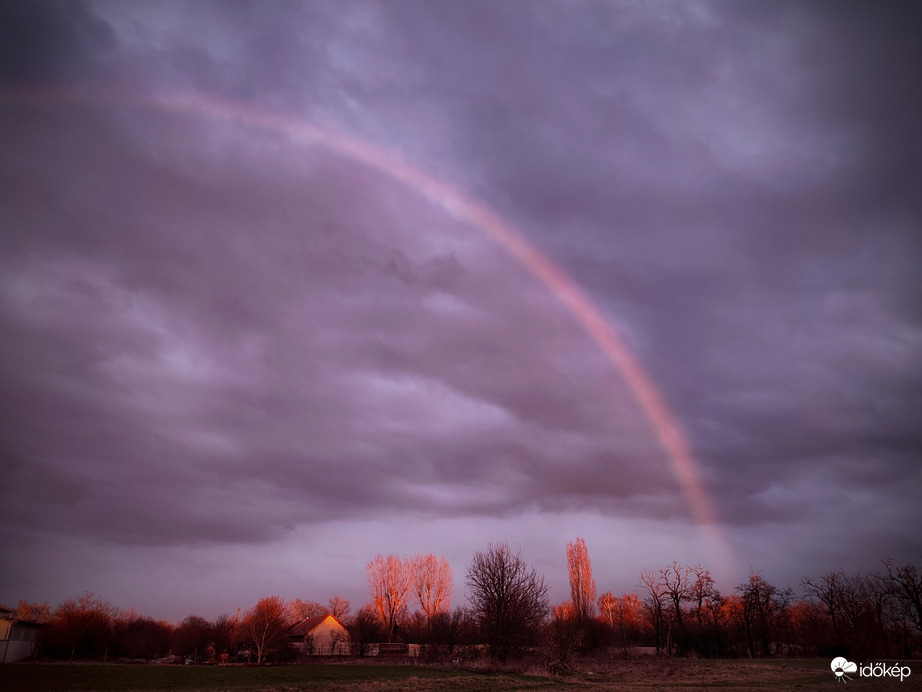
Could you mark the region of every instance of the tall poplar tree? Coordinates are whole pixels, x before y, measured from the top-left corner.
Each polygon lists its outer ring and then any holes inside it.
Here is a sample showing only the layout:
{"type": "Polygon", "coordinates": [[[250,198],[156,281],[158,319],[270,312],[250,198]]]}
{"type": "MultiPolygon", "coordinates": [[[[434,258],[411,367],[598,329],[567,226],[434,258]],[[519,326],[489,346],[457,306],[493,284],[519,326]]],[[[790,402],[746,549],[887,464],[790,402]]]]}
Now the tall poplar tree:
{"type": "Polygon", "coordinates": [[[566,548],[572,602],[575,616],[579,619],[584,620],[590,619],[595,614],[596,592],[596,585],[592,575],[592,570],[585,539],[578,537],[574,543],[568,542],[566,548]]]}

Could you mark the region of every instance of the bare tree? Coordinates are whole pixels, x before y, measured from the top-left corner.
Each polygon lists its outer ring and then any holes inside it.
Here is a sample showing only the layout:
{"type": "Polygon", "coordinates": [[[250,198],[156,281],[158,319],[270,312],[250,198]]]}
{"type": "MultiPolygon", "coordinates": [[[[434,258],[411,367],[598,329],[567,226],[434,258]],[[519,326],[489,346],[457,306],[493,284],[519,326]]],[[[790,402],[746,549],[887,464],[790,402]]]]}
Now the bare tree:
{"type": "Polygon", "coordinates": [[[557,607],[551,621],[544,626],[541,638],[541,649],[548,672],[556,675],[567,672],[570,668],[571,660],[583,646],[585,631],[582,621],[578,619],[572,609],[572,604],[565,604],[564,609],[572,612],[561,614],[557,607]]]}
{"type": "Polygon", "coordinates": [[[922,570],[910,563],[898,568],[894,566],[893,559],[888,559],[883,562],[887,570],[887,575],[880,577],[887,589],[887,593],[898,600],[903,607],[904,613],[920,632],[922,632],[922,570]]]}
{"type": "Polygon", "coordinates": [[[761,653],[768,656],[771,652],[771,638],[776,604],[774,598],[777,592],[776,587],[765,580],[761,573],[751,569],[748,582],[740,584],[736,588],[740,595],[741,607],[739,613],[739,618],[747,638],[748,651],[750,656],[756,656],[756,638],[761,642],[761,653]]]}
{"type": "Polygon", "coordinates": [[[640,575],[641,585],[647,590],[647,597],[643,600],[647,615],[654,630],[657,650],[659,652],[663,649],[664,645],[663,637],[665,633],[665,621],[664,606],[667,598],[666,587],[663,581],[661,572],[653,572],[645,568],[640,575]]]}
{"type": "Polygon", "coordinates": [[[388,634],[388,642],[392,641],[394,630],[397,622],[398,616],[405,607],[410,586],[410,573],[403,560],[397,556],[391,555],[385,557],[379,554],[366,566],[370,593],[379,616],[388,634]]]}
{"type": "Polygon", "coordinates": [[[683,625],[681,604],[689,598],[690,567],[682,566],[676,561],[668,567],[661,569],[659,574],[669,600],[672,606],[673,618],[677,626],[683,625]]]}
{"type": "Polygon", "coordinates": [[[194,660],[202,654],[213,638],[213,628],[211,623],[203,617],[195,615],[189,615],[176,627],[173,633],[173,651],[194,660]]]}
{"type": "Polygon", "coordinates": [[[840,604],[843,600],[842,593],[844,589],[842,582],[846,579],[844,573],[836,572],[831,572],[817,579],[807,578],[802,580],[806,596],[818,599],[825,606],[831,621],[836,638],[837,647],[842,647],[844,638],[842,617],[840,604]]]}
{"type": "Polygon", "coordinates": [[[630,632],[632,638],[638,626],[638,620],[642,610],[642,606],[639,596],[635,593],[625,594],[619,599],[610,592],[606,592],[599,599],[599,609],[612,630],[620,632],[620,642],[626,655],[628,644],[628,636],[630,632]]]}
{"type": "Polygon", "coordinates": [[[133,659],[144,659],[148,660],[166,655],[170,647],[170,642],[173,629],[168,623],[156,621],[152,618],[141,616],[132,610],[120,614],[113,624],[114,643],[117,650],[133,659]]]}
{"type": "Polygon", "coordinates": [[[474,643],[476,636],[476,621],[469,611],[456,606],[452,612],[444,611],[435,614],[429,626],[429,634],[431,643],[430,652],[435,656],[442,654],[451,654],[459,644],[474,643]]]}
{"type": "Polygon", "coordinates": [[[795,592],[790,586],[776,590],[773,597],[774,603],[774,626],[775,654],[789,654],[791,650],[791,627],[792,607],[795,602],[795,592]]]}
{"type": "Polygon", "coordinates": [[[338,619],[342,620],[344,618],[348,617],[351,610],[351,605],[350,601],[338,595],[335,595],[329,599],[329,613],[338,619]]]}
{"type": "Polygon", "coordinates": [[[73,599],[68,599],[59,604],[52,613],[49,631],[46,635],[46,646],[53,654],[79,658],[103,655],[110,643],[113,623],[120,613],[115,606],[87,591],[73,599]]]}
{"type": "Polygon", "coordinates": [[[708,570],[699,564],[689,568],[690,578],[686,597],[691,605],[691,613],[694,617],[695,637],[695,647],[699,654],[710,655],[710,639],[707,634],[709,629],[709,615],[713,614],[712,604],[720,601],[720,595],[716,588],[715,581],[708,570]]]}
{"type": "Polygon", "coordinates": [[[553,619],[573,621],[577,620],[576,613],[572,601],[568,600],[556,605],[551,605],[551,615],[553,619]]]}
{"type": "Polygon", "coordinates": [[[51,620],[51,611],[47,603],[31,603],[24,600],[20,600],[17,607],[16,614],[16,618],[22,621],[40,624],[48,624],[51,620]]]}
{"type": "Polygon", "coordinates": [[[598,606],[601,614],[612,630],[614,630],[617,620],[618,600],[610,591],[604,593],[599,597],[598,606]]]}
{"type": "Polygon", "coordinates": [[[641,600],[636,592],[622,594],[618,601],[618,627],[621,634],[623,645],[626,653],[629,638],[635,639],[640,629],[640,621],[642,610],[642,605],[641,600]]]}
{"type": "Polygon", "coordinates": [[[287,635],[291,622],[285,601],[278,596],[271,596],[262,599],[248,612],[243,621],[241,629],[242,640],[245,644],[254,648],[257,655],[257,665],[261,664],[263,659],[266,655],[283,647],[287,642],[287,635]]]}
{"type": "Polygon", "coordinates": [[[297,622],[302,620],[320,615],[324,615],[328,613],[327,608],[318,602],[310,600],[304,600],[297,598],[287,603],[288,613],[290,619],[297,622]]]}
{"type": "Polygon", "coordinates": [[[427,624],[431,623],[433,616],[440,612],[450,612],[450,599],[453,588],[453,574],[446,557],[437,557],[432,554],[417,554],[409,563],[412,582],[415,589],[420,606],[426,617],[427,624]]]}
{"type": "Polygon", "coordinates": [[[377,606],[373,603],[368,603],[361,608],[351,622],[348,628],[354,654],[360,657],[368,656],[372,643],[379,641],[382,633],[380,623],[377,614],[377,606]]]}
{"type": "Polygon", "coordinates": [[[686,593],[686,597],[692,605],[694,617],[700,629],[702,628],[705,614],[705,606],[709,599],[713,598],[717,593],[714,580],[709,571],[701,565],[688,568],[690,578],[686,593]]]}
{"type": "Polygon", "coordinates": [[[848,647],[852,652],[864,654],[877,645],[873,638],[883,629],[879,620],[880,614],[878,592],[883,590],[879,580],[869,578],[858,573],[851,575],[839,571],[828,573],[818,579],[803,579],[806,595],[817,598],[825,605],[834,630],[837,645],[841,648],[848,647]]]}
{"type": "Polygon", "coordinates": [[[332,629],[328,632],[330,643],[330,655],[338,655],[342,654],[345,643],[348,639],[347,634],[340,630],[332,629]]]}
{"type": "Polygon", "coordinates": [[[240,639],[239,624],[236,617],[232,617],[226,614],[217,617],[212,626],[214,639],[213,642],[217,663],[221,663],[227,660],[236,650],[240,639]]]}
{"type": "Polygon", "coordinates": [[[490,544],[486,551],[476,553],[467,569],[465,581],[469,591],[469,600],[480,621],[482,630],[490,647],[491,658],[504,661],[517,649],[535,642],[548,611],[547,587],[543,577],[527,564],[518,552],[514,553],[506,543],[490,544]]]}
{"type": "Polygon", "coordinates": [[[575,616],[581,620],[588,620],[595,615],[596,585],[592,574],[592,570],[585,539],[578,537],[574,543],[568,542],[566,546],[566,552],[572,601],[575,616]]]}

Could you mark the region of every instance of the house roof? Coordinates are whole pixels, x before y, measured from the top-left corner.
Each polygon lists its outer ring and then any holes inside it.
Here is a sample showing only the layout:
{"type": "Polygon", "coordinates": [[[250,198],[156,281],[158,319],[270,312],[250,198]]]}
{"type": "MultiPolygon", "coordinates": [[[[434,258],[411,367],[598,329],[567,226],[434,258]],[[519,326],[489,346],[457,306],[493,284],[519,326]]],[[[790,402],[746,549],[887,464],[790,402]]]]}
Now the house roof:
{"type": "Polygon", "coordinates": [[[340,621],[331,614],[320,615],[305,619],[300,622],[293,625],[289,631],[290,636],[305,636],[327,619],[330,618],[341,627],[345,628],[340,621]]]}

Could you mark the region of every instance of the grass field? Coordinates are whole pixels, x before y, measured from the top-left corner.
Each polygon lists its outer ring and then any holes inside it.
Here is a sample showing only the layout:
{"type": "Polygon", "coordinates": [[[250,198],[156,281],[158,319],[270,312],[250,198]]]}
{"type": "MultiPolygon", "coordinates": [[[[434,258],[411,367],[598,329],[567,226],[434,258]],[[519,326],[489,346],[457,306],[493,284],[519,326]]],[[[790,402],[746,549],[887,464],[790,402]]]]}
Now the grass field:
{"type": "MultiPolygon", "coordinates": [[[[72,664],[8,664],[0,667],[0,690],[15,692],[181,691],[186,692],[224,691],[285,692],[323,690],[348,692],[362,690],[381,692],[412,690],[419,692],[508,692],[522,690],[619,690],[627,692],[656,689],[692,690],[696,689],[751,690],[842,690],[825,660],[739,660],[727,661],[668,659],[617,662],[599,669],[559,677],[478,671],[444,667],[354,664],[262,667],[151,666],[72,664]]],[[[922,664],[910,664],[919,678],[875,680],[854,678],[849,689],[864,691],[922,689],[922,664]]]]}

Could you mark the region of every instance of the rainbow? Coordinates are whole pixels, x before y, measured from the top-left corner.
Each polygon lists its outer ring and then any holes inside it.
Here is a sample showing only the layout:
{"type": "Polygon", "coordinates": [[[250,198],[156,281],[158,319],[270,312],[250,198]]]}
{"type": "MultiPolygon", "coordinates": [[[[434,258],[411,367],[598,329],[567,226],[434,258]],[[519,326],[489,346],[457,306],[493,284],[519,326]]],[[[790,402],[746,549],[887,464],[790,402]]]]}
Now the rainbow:
{"type": "Polygon", "coordinates": [[[203,95],[187,93],[151,96],[107,91],[54,91],[2,93],[0,102],[29,103],[74,103],[124,105],[226,120],[253,128],[272,131],[298,142],[317,145],[336,154],[365,165],[415,190],[454,217],[484,231],[504,248],[562,302],[623,376],[636,400],[651,424],[667,456],[673,473],[682,488],[693,519],[705,534],[719,562],[727,564],[728,547],[719,532],[712,502],[701,479],[701,473],[679,425],[651,380],[616,330],[575,282],[527,239],[521,231],[486,206],[412,165],[393,152],[331,128],[317,125],[297,117],[203,95]]]}

